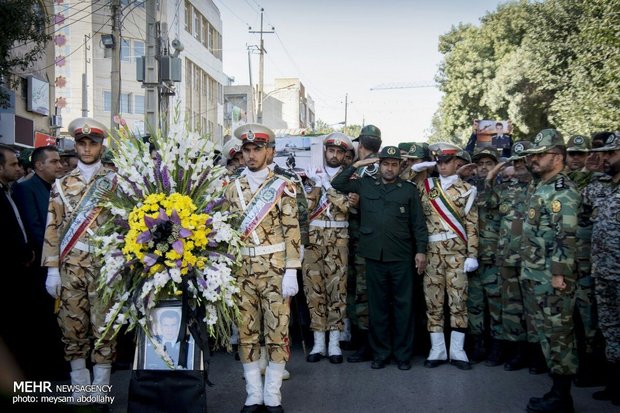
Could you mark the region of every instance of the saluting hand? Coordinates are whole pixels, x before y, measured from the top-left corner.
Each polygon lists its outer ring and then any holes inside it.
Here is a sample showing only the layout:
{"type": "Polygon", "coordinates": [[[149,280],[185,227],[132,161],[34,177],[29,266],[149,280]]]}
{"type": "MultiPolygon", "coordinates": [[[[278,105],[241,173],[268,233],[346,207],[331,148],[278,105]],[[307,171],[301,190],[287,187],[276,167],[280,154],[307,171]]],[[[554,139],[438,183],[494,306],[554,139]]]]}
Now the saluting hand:
{"type": "Polygon", "coordinates": [[[376,163],[380,160],[377,158],[367,158],[365,159],[356,161],[352,166],[355,168],[357,168],[369,165],[375,163],[376,163]]]}

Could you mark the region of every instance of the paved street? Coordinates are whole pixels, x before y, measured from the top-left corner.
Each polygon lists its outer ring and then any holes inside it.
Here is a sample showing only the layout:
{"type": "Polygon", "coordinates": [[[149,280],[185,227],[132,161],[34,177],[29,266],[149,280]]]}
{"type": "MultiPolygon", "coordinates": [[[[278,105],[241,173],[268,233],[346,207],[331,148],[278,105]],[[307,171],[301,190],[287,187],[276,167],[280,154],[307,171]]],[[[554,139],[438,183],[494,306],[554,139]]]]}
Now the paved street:
{"type": "MultiPolygon", "coordinates": [[[[393,363],[382,370],[372,370],[369,363],[332,365],[326,360],[312,364],[305,362],[301,348],[294,348],[291,361],[287,366],[291,373],[291,379],[283,383],[283,406],[287,413],[310,413],[409,412],[430,412],[523,413],[529,396],[541,395],[549,389],[551,381],[547,375],[531,376],[527,370],[506,373],[501,366],[492,368],[477,364],[470,372],[461,371],[450,365],[444,365],[434,369],[423,368],[423,357],[415,357],[412,370],[400,372],[393,363]]],[[[216,384],[208,390],[208,413],[229,413],[239,411],[245,399],[245,392],[241,366],[230,354],[217,352],[212,358],[210,378],[216,384]]],[[[594,401],[590,395],[599,388],[573,388],[576,413],[595,413],[618,412],[618,408],[607,402],[594,401]]],[[[112,413],[124,413],[126,408],[129,371],[117,371],[112,378],[116,398],[112,413]]]]}

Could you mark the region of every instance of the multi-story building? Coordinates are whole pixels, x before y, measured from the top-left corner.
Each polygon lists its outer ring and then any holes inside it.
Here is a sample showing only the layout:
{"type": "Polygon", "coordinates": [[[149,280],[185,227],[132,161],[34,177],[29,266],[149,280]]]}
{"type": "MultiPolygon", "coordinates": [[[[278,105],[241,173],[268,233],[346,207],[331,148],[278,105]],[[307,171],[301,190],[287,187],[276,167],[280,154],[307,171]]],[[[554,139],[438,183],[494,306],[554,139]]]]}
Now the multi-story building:
{"type": "MultiPolygon", "coordinates": [[[[174,95],[170,100],[170,113],[177,113],[194,129],[208,134],[217,142],[221,142],[223,123],[223,85],[227,79],[222,70],[222,23],[219,10],[211,0],[158,0],[155,18],[158,22],[161,54],[171,54],[175,51],[170,45],[173,40],[179,40],[185,49],[179,55],[182,65],[182,81],[174,85],[174,95]]],[[[74,118],[82,116],[82,89],[81,74],[86,73],[88,87],[86,105],[88,115],[109,126],[112,122],[111,63],[112,49],[107,47],[112,29],[110,0],[95,0],[88,2],[65,0],[56,4],[57,13],[72,14],[73,18],[68,20],[62,30],[66,39],[65,44],[56,47],[57,60],[61,55],[66,63],[57,69],[57,76],[62,76],[63,88],[57,88],[56,93],[61,105],[65,126],[74,118]]],[[[145,55],[146,21],[147,2],[154,1],[120,0],[121,9],[119,22],[122,39],[115,41],[115,47],[120,47],[121,65],[121,78],[120,115],[130,129],[143,133],[147,132],[144,121],[145,105],[145,91],[141,82],[136,81],[137,58],[145,55]]]]}
{"type": "MultiPolygon", "coordinates": [[[[41,56],[26,69],[15,68],[10,79],[4,79],[4,86],[0,85],[8,100],[5,105],[0,105],[0,143],[24,147],[41,146],[55,142],[54,111],[55,90],[54,85],[55,71],[53,42],[48,44],[41,56]]],[[[48,22],[46,26],[31,28],[35,30],[41,30],[53,35],[56,27],[53,17],[53,5],[52,0],[46,0],[34,4],[33,13],[45,15],[48,22]]],[[[16,44],[10,52],[15,55],[23,55],[33,48],[33,42],[23,44],[16,44]]]]}

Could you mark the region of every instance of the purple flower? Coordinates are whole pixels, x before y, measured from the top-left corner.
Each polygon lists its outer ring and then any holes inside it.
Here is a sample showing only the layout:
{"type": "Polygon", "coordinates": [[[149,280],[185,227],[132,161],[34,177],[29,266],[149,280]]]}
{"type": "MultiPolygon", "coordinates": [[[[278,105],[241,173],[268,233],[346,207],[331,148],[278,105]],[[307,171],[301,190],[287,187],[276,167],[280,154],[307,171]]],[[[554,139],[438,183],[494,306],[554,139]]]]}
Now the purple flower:
{"type": "Polygon", "coordinates": [[[182,260],[177,260],[176,263],[177,268],[181,268],[182,266],[182,260]]]}
{"type": "Polygon", "coordinates": [[[149,268],[156,264],[158,260],[159,257],[154,254],[146,254],[144,257],[143,261],[145,265],[149,268]]]}
{"type": "Polygon", "coordinates": [[[159,210],[159,214],[157,218],[158,222],[161,223],[169,220],[169,218],[165,210],[166,209],[160,208],[159,210]]]}
{"type": "Polygon", "coordinates": [[[172,213],[171,214],[170,219],[173,223],[177,225],[181,225],[181,221],[176,209],[173,209],[172,213]]]}
{"type": "Polygon", "coordinates": [[[190,230],[185,228],[181,228],[179,232],[179,237],[182,238],[186,238],[192,235],[194,233],[190,230]]]}
{"type": "Polygon", "coordinates": [[[162,170],[161,176],[164,192],[169,193],[170,189],[170,183],[169,172],[167,166],[164,166],[162,170]]]}
{"type": "Polygon", "coordinates": [[[207,225],[210,225],[213,221],[212,217],[210,217],[206,220],[205,225],[209,226],[207,225]]]}
{"type": "Polygon", "coordinates": [[[143,244],[147,242],[152,240],[152,235],[150,231],[151,230],[147,230],[138,235],[136,239],[136,243],[141,244],[143,244]]]}
{"type": "Polygon", "coordinates": [[[183,254],[184,248],[183,241],[179,240],[176,240],[172,245],[172,246],[175,251],[176,252],[181,255],[183,254]]]}
{"type": "Polygon", "coordinates": [[[157,224],[158,223],[157,219],[151,217],[147,215],[144,215],[144,220],[145,224],[149,230],[154,228],[157,224]]]}

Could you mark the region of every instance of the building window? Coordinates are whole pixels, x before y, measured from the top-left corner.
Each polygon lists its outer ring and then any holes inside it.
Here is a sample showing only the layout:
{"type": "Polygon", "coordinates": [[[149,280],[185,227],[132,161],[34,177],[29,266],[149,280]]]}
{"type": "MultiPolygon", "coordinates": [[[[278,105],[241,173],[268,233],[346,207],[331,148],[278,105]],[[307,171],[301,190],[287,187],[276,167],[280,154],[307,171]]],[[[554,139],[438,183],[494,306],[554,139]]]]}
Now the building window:
{"type": "Polygon", "coordinates": [[[193,36],[199,41],[200,41],[201,31],[201,25],[202,17],[200,13],[195,9],[193,11],[194,19],[193,36]]]}
{"type": "Polygon", "coordinates": [[[134,60],[139,57],[144,56],[145,56],[145,45],[143,41],[134,40],[133,43],[133,56],[132,56],[134,60]]]}
{"type": "Polygon", "coordinates": [[[120,113],[125,114],[127,114],[131,113],[130,98],[131,95],[122,93],[121,95],[120,102],[120,113]]]}
{"type": "Polygon", "coordinates": [[[211,52],[214,56],[220,60],[222,60],[222,39],[221,35],[212,25],[189,1],[185,1],[185,5],[184,22],[185,30],[189,33],[211,52]]]}
{"type": "Polygon", "coordinates": [[[128,62],[130,59],[131,54],[130,45],[130,41],[125,39],[121,39],[121,45],[120,56],[122,61],[124,61],[128,62]]]}
{"type": "Polygon", "coordinates": [[[144,96],[139,95],[135,95],[134,98],[134,113],[137,114],[144,114],[144,96]]]}
{"type": "Polygon", "coordinates": [[[112,99],[111,92],[109,91],[104,91],[103,94],[103,100],[104,112],[111,112],[111,103],[112,99]]]}
{"type": "Polygon", "coordinates": [[[186,0],[185,3],[185,19],[184,23],[185,25],[185,29],[187,32],[191,32],[192,13],[193,7],[190,2],[186,0]]]}

